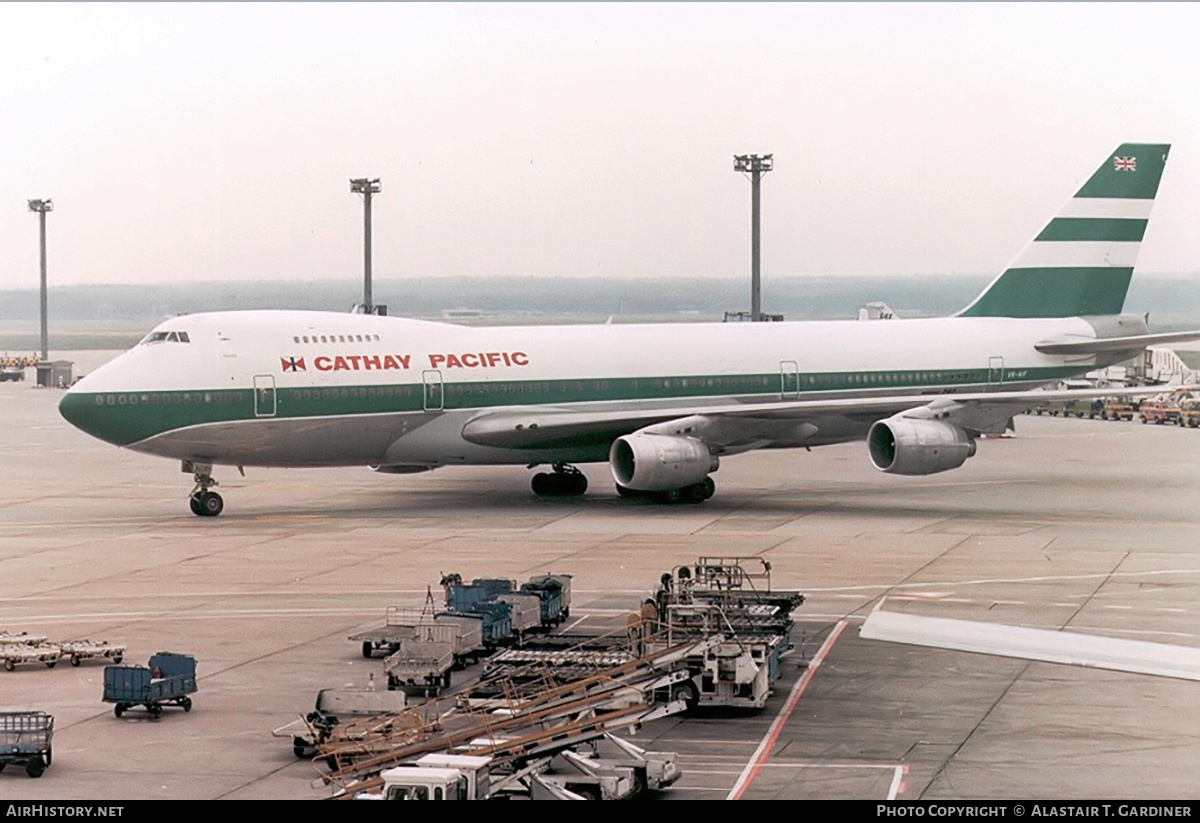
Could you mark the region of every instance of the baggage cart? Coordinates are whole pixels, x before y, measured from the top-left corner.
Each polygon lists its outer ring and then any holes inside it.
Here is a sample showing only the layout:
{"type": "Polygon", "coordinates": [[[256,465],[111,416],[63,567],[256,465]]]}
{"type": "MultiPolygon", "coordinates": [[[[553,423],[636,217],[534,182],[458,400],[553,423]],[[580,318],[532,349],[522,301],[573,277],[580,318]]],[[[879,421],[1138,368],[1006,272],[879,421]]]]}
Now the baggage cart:
{"type": "Polygon", "coordinates": [[[47,643],[32,644],[26,643],[5,643],[0,645],[0,656],[6,671],[13,671],[16,665],[31,663],[44,663],[48,668],[52,668],[56,665],[62,654],[60,646],[47,643]]]}
{"type": "Polygon", "coordinates": [[[41,711],[25,711],[21,712],[0,712],[0,771],[10,764],[24,766],[26,773],[32,778],[40,777],[52,761],[53,716],[41,711]]]}
{"type": "Polygon", "coordinates": [[[85,640],[67,641],[61,644],[62,657],[68,657],[72,666],[79,666],[84,659],[103,658],[119,665],[122,661],[127,647],[123,644],[113,644],[106,641],[85,640]]]}
{"type": "Polygon", "coordinates": [[[192,656],[167,652],[160,652],[149,659],[147,666],[110,665],[105,668],[103,702],[115,703],[114,714],[120,718],[129,708],[141,705],[156,719],[162,716],[164,706],[173,705],[182,708],[186,713],[191,711],[192,701],[188,695],[197,691],[196,662],[192,656]]]}

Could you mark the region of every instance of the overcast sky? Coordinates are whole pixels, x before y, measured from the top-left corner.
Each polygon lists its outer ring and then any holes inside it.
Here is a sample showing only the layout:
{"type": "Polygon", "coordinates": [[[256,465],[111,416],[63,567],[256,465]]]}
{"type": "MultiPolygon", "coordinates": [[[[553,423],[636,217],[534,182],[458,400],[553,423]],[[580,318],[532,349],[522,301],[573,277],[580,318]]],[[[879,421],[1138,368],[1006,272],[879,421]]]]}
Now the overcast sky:
{"type": "Polygon", "coordinates": [[[937,4],[474,4],[0,3],[0,289],[37,287],[37,229],[26,199],[53,198],[49,227],[51,284],[146,283],[211,279],[360,279],[363,207],[348,178],[382,177],[374,221],[375,276],[491,275],[748,278],[750,184],[731,167],[734,153],[774,152],[776,166],[763,183],[763,276],[998,272],[1121,141],[1174,144],[1138,269],[1149,271],[1200,270],[1200,7],[1192,3],[937,4]]]}

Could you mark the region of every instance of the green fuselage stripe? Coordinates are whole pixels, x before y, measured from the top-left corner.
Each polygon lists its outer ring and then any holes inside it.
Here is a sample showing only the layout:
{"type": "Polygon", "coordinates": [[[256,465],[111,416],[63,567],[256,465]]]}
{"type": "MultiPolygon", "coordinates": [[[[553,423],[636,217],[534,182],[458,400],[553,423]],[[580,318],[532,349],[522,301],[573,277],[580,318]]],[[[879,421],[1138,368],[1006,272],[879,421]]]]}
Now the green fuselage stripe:
{"type": "Polygon", "coordinates": [[[532,381],[455,381],[448,379],[434,387],[411,383],[362,386],[277,388],[273,390],[240,389],[71,394],[63,398],[62,412],[72,423],[100,438],[118,445],[130,445],[163,433],[198,425],[262,419],[287,419],[420,412],[431,406],[445,411],[614,401],[727,398],[767,401],[813,397],[827,393],[884,391],[914,393],[1009,382],[1047,382],[1079,372],[1077,367],[1006,369],[1002,375],[985,369],[939,370],[903,370],[821,373],[774,372],[762,374],[673,377],[605,378],[532,381]]]}

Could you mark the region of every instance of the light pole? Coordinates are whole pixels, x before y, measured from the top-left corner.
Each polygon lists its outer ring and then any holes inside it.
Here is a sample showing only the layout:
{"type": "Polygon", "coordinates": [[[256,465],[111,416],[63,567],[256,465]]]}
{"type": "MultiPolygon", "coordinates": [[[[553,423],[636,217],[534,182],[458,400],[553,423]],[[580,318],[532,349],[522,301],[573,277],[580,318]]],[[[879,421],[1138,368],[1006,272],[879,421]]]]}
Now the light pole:
{"type": "Polygon", "coordinates": [[[47,261],[46,238],[46,214],[54,209],[52,200],[46,199],[31,199],[27,201],[29,210],[38,213],[39,217],[40,241],[40,327],[41,361],[48,361],[48,315],[47,292],[47,261]]]}
{"type": "Polygon", "coordinates": [[[381,191],[380,179],[359,178],[350,180],[350,189],[352,193],[358,193],[363,196],[364,202],[364,296],[363,300],[365,311],[369,313],[373,311],[372,282],[372,253],[371,214],[372,196],[381,191]]]}
{"type": "Polygon", "coordinates": [[[773,154],[765,155],[738,155],[734,157],[734,170],[743,173],[749,172],[752,185],[752,239],[751,322],[760,322],[763,318],[761,311],[760,254],[760,185],[762,175],[773,169],[773,154]]]}

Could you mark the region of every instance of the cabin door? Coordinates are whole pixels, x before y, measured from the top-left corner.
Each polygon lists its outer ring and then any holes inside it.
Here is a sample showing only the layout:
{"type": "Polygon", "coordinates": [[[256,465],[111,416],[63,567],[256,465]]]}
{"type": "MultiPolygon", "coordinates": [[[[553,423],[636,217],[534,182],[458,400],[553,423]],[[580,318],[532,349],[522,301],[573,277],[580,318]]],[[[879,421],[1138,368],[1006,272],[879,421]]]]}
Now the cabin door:
{"type": "Polygon", "coordinates": [[[441,411],[444,407],[442,376],[440,370],[424,370],[422,374],[424,391],[424,411],[441,411]]]}
{"type": "Polygon", "coordinates": [[[255,375],[253,379],[255,412],[256,417],[274,417],[276,413],[276,390],[273,375],[255,375]]]}
{"type": "Polygon", "coordinates": [[[1002,357],[994,356],[989,358],[988,381],[988,388],[994,387],[999,388],[1003,382],[1004,374],[1004,366],[1002,357]]]}
{"type": "Polygon", "coordinates": [[[780,362],[780,399],[798,398],[799,394],[799,381],[798,364],[796,361],[786,360],[780,362]]]}

